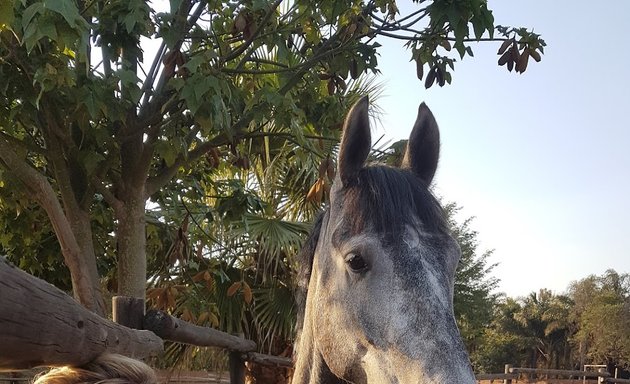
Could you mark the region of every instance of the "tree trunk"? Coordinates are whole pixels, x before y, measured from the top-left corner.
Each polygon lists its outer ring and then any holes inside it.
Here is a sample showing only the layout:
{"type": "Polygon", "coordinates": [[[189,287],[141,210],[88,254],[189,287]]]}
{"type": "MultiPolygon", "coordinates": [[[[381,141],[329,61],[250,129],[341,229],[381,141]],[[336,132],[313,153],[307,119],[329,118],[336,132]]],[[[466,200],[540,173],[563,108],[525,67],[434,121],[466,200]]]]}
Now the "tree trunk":
{"type": "Polygon", "coordinates": [[[128,192],[124,201],[124,209],[119,213],[118,220],[117,236],[118,254],[118,295],[140,298],[145,298],[146,283],[147,277],[146,244],[146,229],[144,189],[134,189],[128,192]]]}

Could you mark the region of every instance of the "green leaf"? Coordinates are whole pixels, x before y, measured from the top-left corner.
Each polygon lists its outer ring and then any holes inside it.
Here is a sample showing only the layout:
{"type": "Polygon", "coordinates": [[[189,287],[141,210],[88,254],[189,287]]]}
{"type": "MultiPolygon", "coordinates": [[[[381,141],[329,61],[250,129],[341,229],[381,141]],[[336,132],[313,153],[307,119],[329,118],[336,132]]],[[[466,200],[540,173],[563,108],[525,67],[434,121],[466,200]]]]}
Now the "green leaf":
{"type": "Polygon", "coordinates": [[[45,8],[43,4],[38,2],[31,5],[25,10],[24,11],[22,17],[22,26],[24,30],[28,27],[35,15],[39,13],[41,14],[45,8]]]}
{"type": "Polygon", "coordinates": [[[0,29],[2,29],[2,25],[11,25],[15,18],[13,6],[14,1],[6,0],[2,0],[4,1],[0,1],[0,29]]]}
{"type": "Polygon", "coordinates": [[[164,160],[167,166],[170,166],[174,164],[178,154],[176,149],[170,142],[164,141],[160,141],[155,144],[155,149],[156,153],[160,155],[164,160]]]}
{"type": "Polygon", "coordinates": [[[480,40],[486,28],[485,21],[486,20],[480,17],[481,16],[476,15],[476,16],[472,18],[471,22],[473,25],[473,27],[476,39],[480,40]]]}
{"type": "Polygon", "coordinates": [[[45,8],[58,13],[65,19],[69,26],[74,28],[79,26],[84,27],[88,26],[84,19],[80,15],[78,9],[74,0],[44,0],[43,4],[45,8]]]}
{"type": "Polygon", "coordinates": [[[457,41],[454,45],[454,47],[458,52],[461,58],[463,58],[465,55],[466,51],[466,47],[462,41],[457,41]]]}
{"type": "Polygon", "coordinates": [[[494,17],[492,11],[491,11],[486,8],[485,8],[483,12],[483,16],[485,21],[486,29],[488,30],[490,39],[491,38],[493,38],[494,34],[494,17]]]}

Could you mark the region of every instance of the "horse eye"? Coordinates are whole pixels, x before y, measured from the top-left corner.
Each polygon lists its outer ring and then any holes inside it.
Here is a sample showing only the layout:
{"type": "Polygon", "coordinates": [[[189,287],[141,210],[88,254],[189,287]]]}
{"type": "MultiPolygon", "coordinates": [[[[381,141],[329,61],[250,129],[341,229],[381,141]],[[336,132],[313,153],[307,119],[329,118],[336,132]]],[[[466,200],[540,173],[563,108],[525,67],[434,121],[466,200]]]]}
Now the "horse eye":
{"type": "Polygon", "coordinates": [[[362,272],[367,269],[368,266],[363,257],[359,254],[353,253],[351,253],[346,256],[345,260],[353,272],[362,272]]]}

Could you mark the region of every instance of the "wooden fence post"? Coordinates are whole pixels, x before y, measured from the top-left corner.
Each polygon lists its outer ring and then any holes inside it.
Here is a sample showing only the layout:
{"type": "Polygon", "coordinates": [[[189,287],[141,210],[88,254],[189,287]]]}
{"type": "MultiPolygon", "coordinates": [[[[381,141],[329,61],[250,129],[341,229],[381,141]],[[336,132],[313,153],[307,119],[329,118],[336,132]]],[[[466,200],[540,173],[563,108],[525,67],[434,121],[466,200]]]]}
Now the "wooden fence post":
{"type": "Polygon", "coordinates": [[[245,366],[244,361],[241,357],[241,353],[237,351],[229,351],[229,364],[230,380],[230,384],[245,384],[245,366]]]}
{"type": "Polygon", "coordinates": [[[113,321],[117,323],[133,329],[143,329],[143,321],[145,313],[145,300],[141,298],[128,297],[124,296],[114,296],[112,299],[112,313],[113,321]]]}
{"type": "MultiPolygon", "coordinates": [[[[509,374],[511,373],[510,370],[512,367],[512,365],[510,364],[505,364],[504,372],[505,374],[509,374]]],[[[511,378],[508,378],[503,380],[503,384],[511,384],[512,382],[511,378]]]]}

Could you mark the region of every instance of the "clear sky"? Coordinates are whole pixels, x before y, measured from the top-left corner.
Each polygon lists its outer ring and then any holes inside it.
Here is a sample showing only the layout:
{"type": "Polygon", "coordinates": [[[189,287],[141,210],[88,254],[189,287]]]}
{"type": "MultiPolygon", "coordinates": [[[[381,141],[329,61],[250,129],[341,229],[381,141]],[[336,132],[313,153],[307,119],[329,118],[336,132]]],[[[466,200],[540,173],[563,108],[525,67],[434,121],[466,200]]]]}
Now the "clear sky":
{"type": "MultiPolygon", "coordinates": [[[[491,261],[499,264],[492,273],[501,280],[499,290],[511,296],[522,296],[544,287],[562,293],[572,281],[613,268],[619,272],[630,272],[630,128],[630,51],[628,44],[630,1],[538,0],[488,0],[497,24],[532,28],[548,42],[541,63],[531,62],[523,75],[511,73],[497,65],[499,43],[483,43],[473,47],[475,56],[456,63],[452,85],[426,90],[415,74],[415,64],[408,62],[410,55],[398,41],[385,40],[379,63],[386,94],[378,102],[385,112],[382,129],[375,132],[396,139],[406,138],[414,121],[419,103],[424,100],[432,110],[440,126],[442,141],[441,161],[436,178],[436,193],[448,201],[454,201],[463,207],[462,217],[474,216],[473,228],[479,232],[480,250],[495,249],[491,261]]],[[[412,6],[411,1],[398,1],[403,8],[412,6]]]]}

